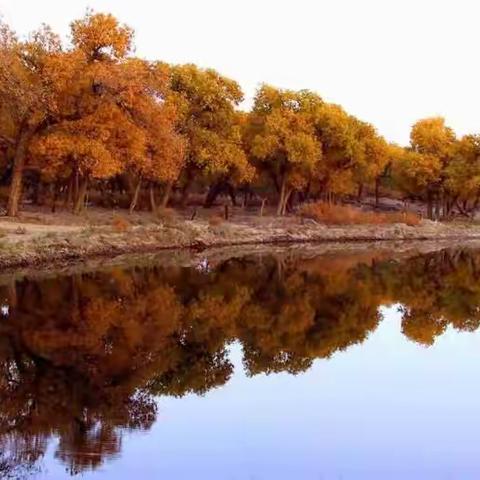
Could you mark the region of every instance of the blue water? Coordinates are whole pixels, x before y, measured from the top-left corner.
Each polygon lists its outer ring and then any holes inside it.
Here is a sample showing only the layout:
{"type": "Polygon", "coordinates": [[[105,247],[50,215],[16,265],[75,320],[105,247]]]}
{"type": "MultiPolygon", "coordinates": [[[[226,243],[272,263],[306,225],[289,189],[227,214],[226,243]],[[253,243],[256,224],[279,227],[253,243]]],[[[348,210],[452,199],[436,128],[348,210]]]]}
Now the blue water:
{"type": "MultiPolygon", "coordinates": [[[[312,479],[477,479],[480,472],[480,332],[459,332],[450,327],[428,348],[413,342],[402,334],[397,306],[381,309],[383,320],[365,342],[335,353],[331,358],[315,360],[311,368],[296,376],[284,373],[247,377],[242,366],[242,346],[235,342],[230,346],[230,357],[235,367],[233,376],[226,384],[201,396],[190,394],[182,398],[162,397],[157,399],[158,409],[157,420],[149,431],[124,433],[121,452],[94,471],[85,471],[80,474],[81,479],[187,479],[206,480],[247,479],[251,480],[312,479]]],[[[52,441],[42,462],[39,478],[58,479],[70,477],[68,471],[54,456],[56,441],[52,441]]]]}

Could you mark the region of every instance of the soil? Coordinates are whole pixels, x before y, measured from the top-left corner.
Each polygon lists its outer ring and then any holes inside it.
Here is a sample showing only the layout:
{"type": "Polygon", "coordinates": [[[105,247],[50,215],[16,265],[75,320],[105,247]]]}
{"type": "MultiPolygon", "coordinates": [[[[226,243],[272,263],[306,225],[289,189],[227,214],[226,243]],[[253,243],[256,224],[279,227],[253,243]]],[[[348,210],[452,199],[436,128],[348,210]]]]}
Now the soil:
{"type": "Polygon", "coordinates": [[[229,209],[229,221],[224,220],[224,207],[213,209],[192,208],[181,211],[162,210],[158,215],[140,212],[129,216],[125,211],[101,209],[90,209],[83,216],[76,216],[68,212],[50,213],[46,210],[30,208],[14,219],[0,217],[0,267],[3,271],[26,267],[52,268],[97,258],[112,258],[122,254],[144,254],[166,249],[174,250],[191,249],[198,251],[207,248],[242,245],[295,244],[330,242],[391,242],[421,240],[454,244],[460,240],[480,239],[480,226],[473,223],[443,223],[424,220],[416,227],[402,224],[327,226],[314,221],[293,216],[275,217],[271,211],[260,217],[257,210],[229,209]]]}

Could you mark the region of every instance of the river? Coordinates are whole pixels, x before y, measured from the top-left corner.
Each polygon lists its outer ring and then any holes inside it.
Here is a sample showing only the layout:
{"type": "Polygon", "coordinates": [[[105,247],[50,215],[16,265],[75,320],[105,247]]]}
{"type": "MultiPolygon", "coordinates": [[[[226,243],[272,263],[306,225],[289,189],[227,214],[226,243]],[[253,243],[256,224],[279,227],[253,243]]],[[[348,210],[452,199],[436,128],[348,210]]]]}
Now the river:
{"type": "Polygon", "coordinates": [[[438,249],[424,253],[371,248],[355,249],[278,251],[232,255],[214,261],[206,254],[187,265],[163,258],[128,264],[108,265],[96,269],[1,276],[0,290],[0,478],[60,479],[75,476],[84,479],[325,479],[372,479],[478,478],[480,474],[480,384],[480,250],[471,247],[438,249]]]}

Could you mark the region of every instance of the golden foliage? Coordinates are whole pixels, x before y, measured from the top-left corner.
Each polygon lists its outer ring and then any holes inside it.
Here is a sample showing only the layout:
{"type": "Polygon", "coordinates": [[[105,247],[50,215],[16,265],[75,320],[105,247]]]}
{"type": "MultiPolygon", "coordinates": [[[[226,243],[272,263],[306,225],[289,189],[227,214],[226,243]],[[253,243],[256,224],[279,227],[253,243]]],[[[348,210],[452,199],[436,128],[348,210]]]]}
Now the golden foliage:
{"type": "Polygon", "coordinates": [[[250,181],[253,177],[253,170],[242,147],[241,126],[241,115],[234,109],[244,97],[238,84],[234,81],[222,76],[212,69],[203,70],[193,65],[171,66],[170,75],[171,100],[178,110],[178,129],[186,138],[187,142],[186,146],[187,168],[197,170],[209,177],[220,175],[229,175],[237,182],[250,181]]]}
{"type": "Polygon", "coordinates": [[[130,51],[132,47],[133,34],[133,30],[129,27],[125,25],[120,25],[117,19],[112,14],[96,14],[89,10],[84,18],[72,22],[71,26],[72,44],[83,52],[92,60],[100,60],[106,57],[119,59],[125,57],[130,51]]]}
{"type": "Polygon", "coordinates": [[[24,39],[19,37],[4,23],[0,23],[0,170],[13,171],[7,213],[15,216],[22,197],[22,178],[25,170],[35,171],[40,182],[55,184],[64,191],[76,210],[83,205],[87,188],[112,179],[127,183],[133,210],[144,185],[166,191],[165,204],[173,187],[180,186],[185,193],[193,182],[203,189],[213,184],[227,184],[233,188],[247,185],[274,190],[278,197],[278,213],[284,215],[296,194],[325,199],[333,194],[344,197],[375,188],[376,196],[383,182],[403,195],[427,202],[430,216],[433,199],[446,216],[455,208],[466,216],[480,205],[480,152],[478,138],[472,134],[459,139],[441,117],[421,119],[412,126],[410,146],[405,149],[388,143],[373,126],[351,115],[338,105],[326,102],[317,94],[308,90],[294,91],[263,85],[257,90],[251,112],[240,111],[243,94],[239,84],[211,69],[203,69],[193,65],[169,65],[160,61],[148,61],[134,56],[134,31],[110,14],[87,11],[83,17],[72,22],[70,40],[67,44],[45,24],[24,39]]]}

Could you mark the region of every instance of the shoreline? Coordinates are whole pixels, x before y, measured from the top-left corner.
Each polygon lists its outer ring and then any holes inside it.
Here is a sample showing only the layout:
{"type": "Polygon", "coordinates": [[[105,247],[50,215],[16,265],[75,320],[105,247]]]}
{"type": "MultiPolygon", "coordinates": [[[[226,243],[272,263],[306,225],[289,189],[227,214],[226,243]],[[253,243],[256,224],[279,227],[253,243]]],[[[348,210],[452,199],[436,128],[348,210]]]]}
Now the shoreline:
{"type": "Polygon", "coordinates": [[[361,243],[410,242],[466,242],[480,239],[480,226],[426,222],[414,227],[401,224],[328,226],[309,220],[292,219],[291,224],[277,224],[273,218],[271,222],[253,226],[240,223],[228,222],[212,225],[206,221],[176,220],[154,224],[130,226],[123,231],[118,231],[111,226],[71,226],[62,228],[57,225],[43,225],[13,222],[0,222],[0,228],[3,233],[0,239],[0,271],[28,268],[36,269],[60,267],[95,259],[110,259],[123,255],[146,255],[166,251],[175,252],[189,250],[195,252],[216,248],[232,248],[242,246],[268,246],[272,248],[277,246],[361,243]]]}

